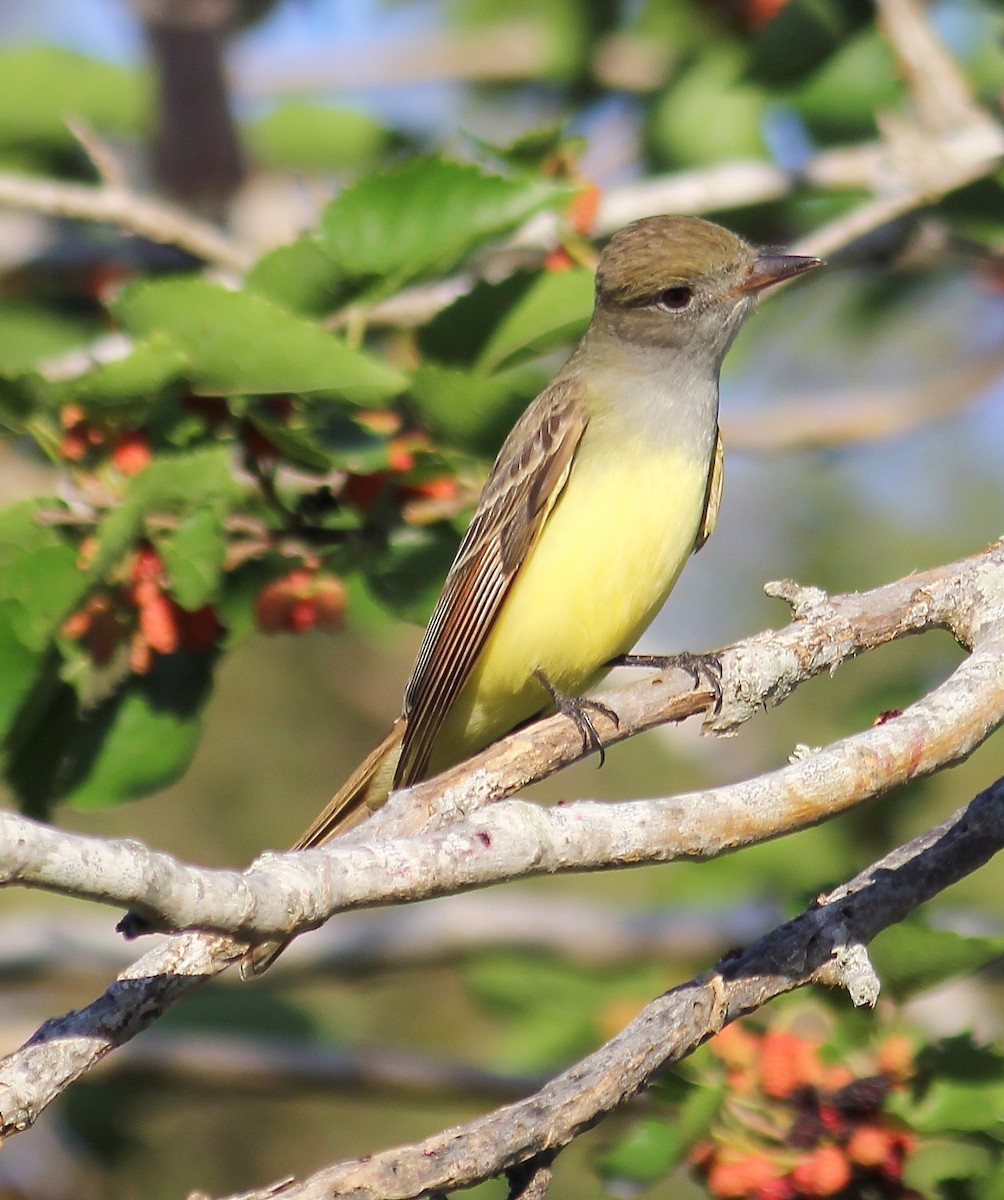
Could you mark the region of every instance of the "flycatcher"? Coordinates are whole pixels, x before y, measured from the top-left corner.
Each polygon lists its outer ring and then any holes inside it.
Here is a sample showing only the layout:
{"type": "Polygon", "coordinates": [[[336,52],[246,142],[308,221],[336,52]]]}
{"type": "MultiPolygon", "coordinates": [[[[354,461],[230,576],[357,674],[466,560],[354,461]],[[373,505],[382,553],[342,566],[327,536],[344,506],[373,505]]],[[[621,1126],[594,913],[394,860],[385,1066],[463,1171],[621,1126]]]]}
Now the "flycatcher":
{"type": "MultiPolygon", "coordinates": [[[[406,689],[402,715],[293,848],[318,847],[383,803],[391,790],[406,787],[466,758],[534,716],[580,695],[633,646],[665,601],[688,557],[703,545],[716,523],[722,484],[721,444],[718,431],[719,372],[723,358],[761,290],[820,265],[816,258],[760,252],[724,228],[696,218],[657,216],[636,221],[613,236],[598,261],[594,315],[578,348],[548,387],[531,403],[502,446],[444,585],[406,689]]],[[[251,949],[244,967],[260,974],[286,944],[270,943],[251,949]]],[[[593,731],[580,708],[584,740],[593,731]]]]}

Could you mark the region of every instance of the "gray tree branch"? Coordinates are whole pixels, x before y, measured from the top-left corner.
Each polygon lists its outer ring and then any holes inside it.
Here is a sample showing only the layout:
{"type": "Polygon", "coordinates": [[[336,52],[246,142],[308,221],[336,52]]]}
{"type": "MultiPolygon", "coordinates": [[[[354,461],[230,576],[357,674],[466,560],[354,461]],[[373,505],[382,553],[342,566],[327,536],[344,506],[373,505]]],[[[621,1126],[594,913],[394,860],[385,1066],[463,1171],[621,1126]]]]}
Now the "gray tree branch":
{"type": "MultiPolygon", "coordinates": [[[[998,543],[980,555],[858,595],[834,597],[786,583],[772,589],[792,605],[796,621],[781,632],[766,632],[732,647],[724,656],[724,704],[710,724],[728,732],[768,701],[782,700],[801,681],[883,641],[933,627],[946,627],[973,652],[947,681],[900,715],[748,784],[676,798],[612,806],[579,802],[547,810],[519,801],[495,802],[581,754],[581,738],[560,716],[506,739],[471,763],[393,797],[370,821],[325,851],[275,856],[241,875],[180,868],[179,911],[167,912],[174,862],[128,843],[64,842],[87,855],[79,892],[111,901],[100,872],[125,867],[130,903],[142,895],[150,913],[224,925],[200,900],[202,886],[237,888],[240,927],[262,936],[319,923],[334,910],[458,890],[512,874],[706,857],[810,824],[969,754],[1001,721],[1004,714],[1004,545],[998,543]],[[139,882],[148,863],[158,872],[154,895],[139,882]]],[[[70,1082],[151,1023],[166,1007],[240,957],[244,946],[228,937],[202,933],[175,937],[131,965],[91,1006],[45,1023],[25,1045],[0,1064],[0,1133],[26,1128],[70,1082]]],[[[680,715],[679,690],[657,676],[613,693],[622,726],[601,731],[617,738],[680,715]]],[[[70,869],[53,841],[54,858],[32,852],[26,837],[9,877],[66,890],[70,869]]]]}
{"type": "Polygon", "coordinates": [[[803,913],[741,952],[724,957],[716,968],[656,998],[614,1038],[525,1099],[419,1142],[325,1168],[308,1178],[246,1192],[229,1200],[263,1200],[280,1192],[284,1200],[408,1200],[434,1192],[468,1187],[561,1148],[639,1092],[658,1072],[685,1057],[725,1025],[779,995],[813,983],[846,988],[855,1004],[874,1004],[879,990],[864,947],[880,932],[986,862],[1004,846],[1004,780],[998,781],[941,825],[892,852],[803,913]]]}

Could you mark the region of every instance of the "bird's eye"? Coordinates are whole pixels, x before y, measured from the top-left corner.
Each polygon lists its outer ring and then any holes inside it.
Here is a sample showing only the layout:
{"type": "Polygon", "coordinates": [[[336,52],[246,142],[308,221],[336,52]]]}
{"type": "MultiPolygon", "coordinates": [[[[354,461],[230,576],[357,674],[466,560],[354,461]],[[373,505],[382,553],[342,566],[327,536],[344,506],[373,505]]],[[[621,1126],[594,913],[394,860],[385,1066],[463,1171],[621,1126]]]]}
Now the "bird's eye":
{"type": "Polygon", "coordinates": [[[658,301],[659,306],[665,309],[677,311],[687,308],[693,299],[693,290],[686,286],[677,286],[666,289],[659,294],[658,301]]]}

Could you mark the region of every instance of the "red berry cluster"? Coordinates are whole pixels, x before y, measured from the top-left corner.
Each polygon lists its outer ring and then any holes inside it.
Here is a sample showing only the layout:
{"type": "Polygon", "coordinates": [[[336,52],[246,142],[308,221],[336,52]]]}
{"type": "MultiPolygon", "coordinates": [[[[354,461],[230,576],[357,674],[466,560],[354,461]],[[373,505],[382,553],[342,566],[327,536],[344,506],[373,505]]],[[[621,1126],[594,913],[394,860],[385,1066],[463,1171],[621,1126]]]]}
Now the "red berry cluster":
{"type": "MultiPolygon", "coordinates": [[[[65,621],[62,628],[62,636],[81,642],[96,665],[107,665],[121,646],[128,646],[128,667],[138,675],[148,672],[156,655],[170,654],[181,648],[204,653],[214,647],[224,629],[211,605],[192,610],[183,609],[168,592],[166,575],[161,558],[149,543],[143,542],[129,555],[119,573],[121,578],[91,594],[85,604],[65,621]]],[[[85,542],[81,551],[82,566],[86,568],[95,548],[94,542],[85,542]]]]}
{"type": "Polygon", "coordinates": [[[305,568],[296,568],[281,578],[266,585],[257,596],[255,603],[255,614],[259,629],[266,633],[290,632],[301,633],[316,628],[335,633],[342,628],[346,604],[344,584],[337,577],[305,568]]]}
{"type": "Polygon", "coordinates": [[[71,403],[61,410],[62,435],[59,448],[59,456],[68,462],[93,464],[94,460],[107,458],[125,475],[136,475],[151,462],[152,452],[145,432],[136,429],[118,430],[88,420],[80,406],[71,403]]]}
{"type": "Polygon", "coordinates": [[[905,1038],[889,1038],[877,1053],[872,1074],[856,1075],[845,1065],[824,1062],[819,1043],[788,1031],[769,1031],[761,1035],[732,1024],[709,1044],[724,1068],[728,1095],[716,1124],[694,1148],[689,1159],[713,1196],[738,1200],[796,1200],[801,1197],[857,1197],[863,1195],[900,1200],[920,1196],[902,1183],[904,1161],[915,1143],[912,1136],[881,1111],[891,1089],[902,1084],[912,1071],[912,1050],[905,1038]]]}

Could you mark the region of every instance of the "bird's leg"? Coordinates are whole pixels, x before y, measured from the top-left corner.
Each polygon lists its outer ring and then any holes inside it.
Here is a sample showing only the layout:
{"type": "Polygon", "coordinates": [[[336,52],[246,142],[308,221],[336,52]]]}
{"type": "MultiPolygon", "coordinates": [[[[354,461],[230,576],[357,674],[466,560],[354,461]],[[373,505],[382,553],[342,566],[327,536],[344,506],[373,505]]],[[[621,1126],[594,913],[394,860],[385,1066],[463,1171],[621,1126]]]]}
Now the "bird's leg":
{"type": "Polygon", "coordinates": [[[702,653],[682,652],[671,655],[624,654],[610,661],[607,667],[639,667],[663,670],[674,668],[682,670],[691,676],[695,690],[703,681],[714,697],[714,714],[719,713],[723,704],[722,666],[719,654],[712,652],[702,653]]]}
{"type": "Polygon", "coordinates": [[[613,722],[615,727],[619,725],[619,718],[613,709],[599,701],[581,697],[576,697],[563,692],[554,685],[543,670],[537,669],[534,674],[538,681],[550,696],[558,712],[573,721],[581,734],[584,752],[598,751],[599,759],[598,767],[602,767],[605,761],[605,748],[589,715],[589,711],[601,713],[613,722]]]}

